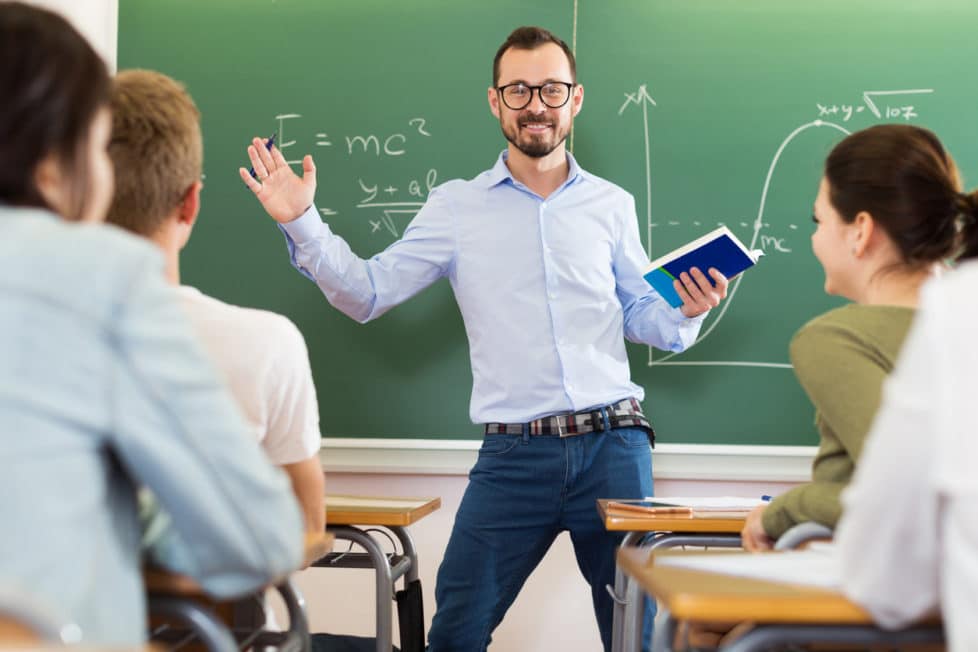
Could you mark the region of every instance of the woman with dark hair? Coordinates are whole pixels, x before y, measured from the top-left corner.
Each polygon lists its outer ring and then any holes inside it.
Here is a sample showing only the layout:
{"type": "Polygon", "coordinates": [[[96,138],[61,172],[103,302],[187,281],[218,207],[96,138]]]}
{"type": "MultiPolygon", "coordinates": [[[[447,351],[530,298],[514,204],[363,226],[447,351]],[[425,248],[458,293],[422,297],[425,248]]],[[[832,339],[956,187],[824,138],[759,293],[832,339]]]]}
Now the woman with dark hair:
{"type": "Polygon", "coordinates": [[[152,245],[102,223],[112,194],[112,168],[106,150],[109,140],[108,75],[103,63],[83,38],[58,15],[19,3],[0,3],[0,262],[0,510],[0,588],[22,592],[71,629],[71,640],[94,646],[133,646],[145,639],[145,607],[141,577],[140,530],[136,505],[137,487],[148,486],[169,514],[171,525],[156,558],[171,569],[191,575],[215,596],[242,595],[276,579],[301,564],[303,523],[286,478],[268,464],[230,398],[198,348],[178,304],[164,281],[162,256],[152,245]]]}
{"type": "Polygon", "coordinates": [[[889,374],[915,314],[921,286],[946,262],[978,255],[978,203],[973,195],[963,194],[956,165],[933,132],[909,125],[885,124],[854,133],[839,143],[828,156],[814,207],[813,250],[825,272],[825,291],[852,300],[851,304],[819,316],[803,327],[791,341],[791,359],[798,379],[815,406],[820,445],[813,466],[812,481],[793,488],[750,514],[741,535],[748,550],[768,550],[779,536],[795,524],[810,520],[834,528],[841,514],[840,493],[850,481],[880,401],[881,385],[889,374]]]}
{"type": "Polygon", "coordinates": [[[2,8],[3,39],[0,43],[0,87],[3,91],[3,101],[0,105],[0,201],[17,206],[29,206],[49,209],[70,220],[101,221],[108,208],[112,192],[112,170],[106,151],[110,128],[108,109],[110,80],[104,64],[85,41],[59,16],[17,3],[3,3],[2,8]]]}

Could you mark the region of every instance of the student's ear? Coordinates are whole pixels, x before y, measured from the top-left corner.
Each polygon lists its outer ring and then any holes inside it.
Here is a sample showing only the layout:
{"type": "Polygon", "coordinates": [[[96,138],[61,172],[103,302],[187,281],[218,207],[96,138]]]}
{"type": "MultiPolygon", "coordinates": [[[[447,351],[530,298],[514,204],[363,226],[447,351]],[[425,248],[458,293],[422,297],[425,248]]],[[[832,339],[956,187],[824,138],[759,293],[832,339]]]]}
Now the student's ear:
{"type": "Polygon", "coordinates": [[[582,107],[584,90],[582,85],[576,85],[572,92],[572,116],[576,116],[580,111],[582,107]]]}
{"type": "Polygon", "coordinates": [[[180,223],[189,227],[193,226],[199,213],[200,205],[200,193],[203,187],[203,183],[198,180],[189,186],[185,192],[179,206],[178,213],[178,219],[180,223]]]}
{"type": "Polygon", "coordinates": [[[500,117],[499,95],[495,87],[489,87],[488,92],[488,102],[492,113],[498,120],[500,117]]]}
{"type": "Polygon", "coordinates": [[[47,154],[36,166],[34,172],[34,183],[40,195],[49,206],[63,217],[69,217],[63,214],[67,208],[66,204],[64,176],[62,164],[57,156],[53,154],[47,154]]]}
{"type": "Polygon", "coordinates": [[[852,252],[855,257],[861,257],[866,251],[869,246],[876,231],[875,221],[869,212],[861,211],[856,216],[853,222],[853,233],[852,252]]]}

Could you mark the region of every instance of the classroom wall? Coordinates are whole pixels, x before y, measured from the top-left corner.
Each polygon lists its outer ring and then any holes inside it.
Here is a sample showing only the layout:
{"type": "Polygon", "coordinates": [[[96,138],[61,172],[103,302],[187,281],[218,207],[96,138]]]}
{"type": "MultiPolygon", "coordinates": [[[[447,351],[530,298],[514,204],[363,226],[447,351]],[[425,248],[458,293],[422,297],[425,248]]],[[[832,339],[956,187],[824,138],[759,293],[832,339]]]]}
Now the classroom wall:
{"type": "MultiPolygon", "coordinates": [[[[590,603],[589,591],[577,568],[568,536],[561,535],[536,572],[532,575],[496,634],[490,650],[502,651],[545,652],[556,649],[572,652],[590,652],[601,647],[590,603]]],[[[441,496],[443,508],[411,528],[419,554],[427,625],[434,610],[435,576],[468,478],[464,475],[337,473],[327,476],[328,492],[370,495],[441,496]]],[[[312,630],[371,636],[374,626],[372,578],[364,571],[345,569],[310,569],[299,574],[298,583],[306,598],[312,630]]],[[[36,3],[62,12],[86,35],[114,70],[116,58],[118,0],[32,0],[36,3]]],[[[671,474],[670,479],[657,481],[656,492],[663,495],[736,495],[751,496],[778,493],[791,485],[784,482],[721,482],[684,479],[671,474]]]]}
{"type": "Polygon", "coordinates": [[[88,39],[114,72],[116,65],[118,0],[25,0],[26,2],[61,13],[88,39]]]}

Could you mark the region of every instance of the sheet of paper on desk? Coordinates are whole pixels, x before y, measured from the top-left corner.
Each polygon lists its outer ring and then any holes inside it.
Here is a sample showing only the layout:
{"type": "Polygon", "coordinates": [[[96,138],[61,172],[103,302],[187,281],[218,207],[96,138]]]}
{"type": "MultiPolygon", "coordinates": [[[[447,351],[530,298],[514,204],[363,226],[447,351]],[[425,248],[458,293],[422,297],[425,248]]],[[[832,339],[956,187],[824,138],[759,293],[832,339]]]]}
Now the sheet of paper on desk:
{"type": "Polygon", "coordinates": [[[758,554],[746,553],[680,555],[657,558],[655,564],[681,567],[689,569],[749,578],[810,586],[834,590],[841,589],[841,572],[834,546],[828,543],[812,544],[808,549],[758,554]]]}
{"type": "Polygon", "coordinates": [[[750,498],[730,496],[710,497],[691,497],[653,496],[645,499],[659,503],[688,507],[697,510],[749,510],[759,505],[764,504],[765,500],[758,498],[750,498]]]}

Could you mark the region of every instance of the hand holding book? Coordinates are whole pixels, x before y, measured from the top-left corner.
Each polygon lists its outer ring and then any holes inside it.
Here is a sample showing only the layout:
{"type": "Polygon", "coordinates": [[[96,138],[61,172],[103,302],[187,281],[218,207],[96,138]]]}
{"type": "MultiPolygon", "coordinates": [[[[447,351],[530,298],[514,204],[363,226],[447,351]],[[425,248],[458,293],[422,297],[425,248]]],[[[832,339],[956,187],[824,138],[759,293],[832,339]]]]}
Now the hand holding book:
{"type": "Polygon", "coordinates": [[[692,318],[700,315],[717,306],[727,293],[728,279],[716,269],[712,267],[707,270],[713,282],[697,267],[693,267],[687,272],[681,272],[678,277],[673,283],[673,288],[680,301],[679,307],[685,317],[692,318]]]}
{"type": "Polygon", "coordinates": [[[721,227],[653,261],[644,274],[645,278],[672,307],[683,307],[687,318],[701,313],[718,302],[711,302],[709,294],[711,289],[725,297],[727,280],[755,264],[763,253],[759,250],[750,250],[726,227],[721,227]],[[701,270],[709,270],[717,283],[712,285],[701,270]],[[692,310],[685,310],[688,304],[692,310]]]}

